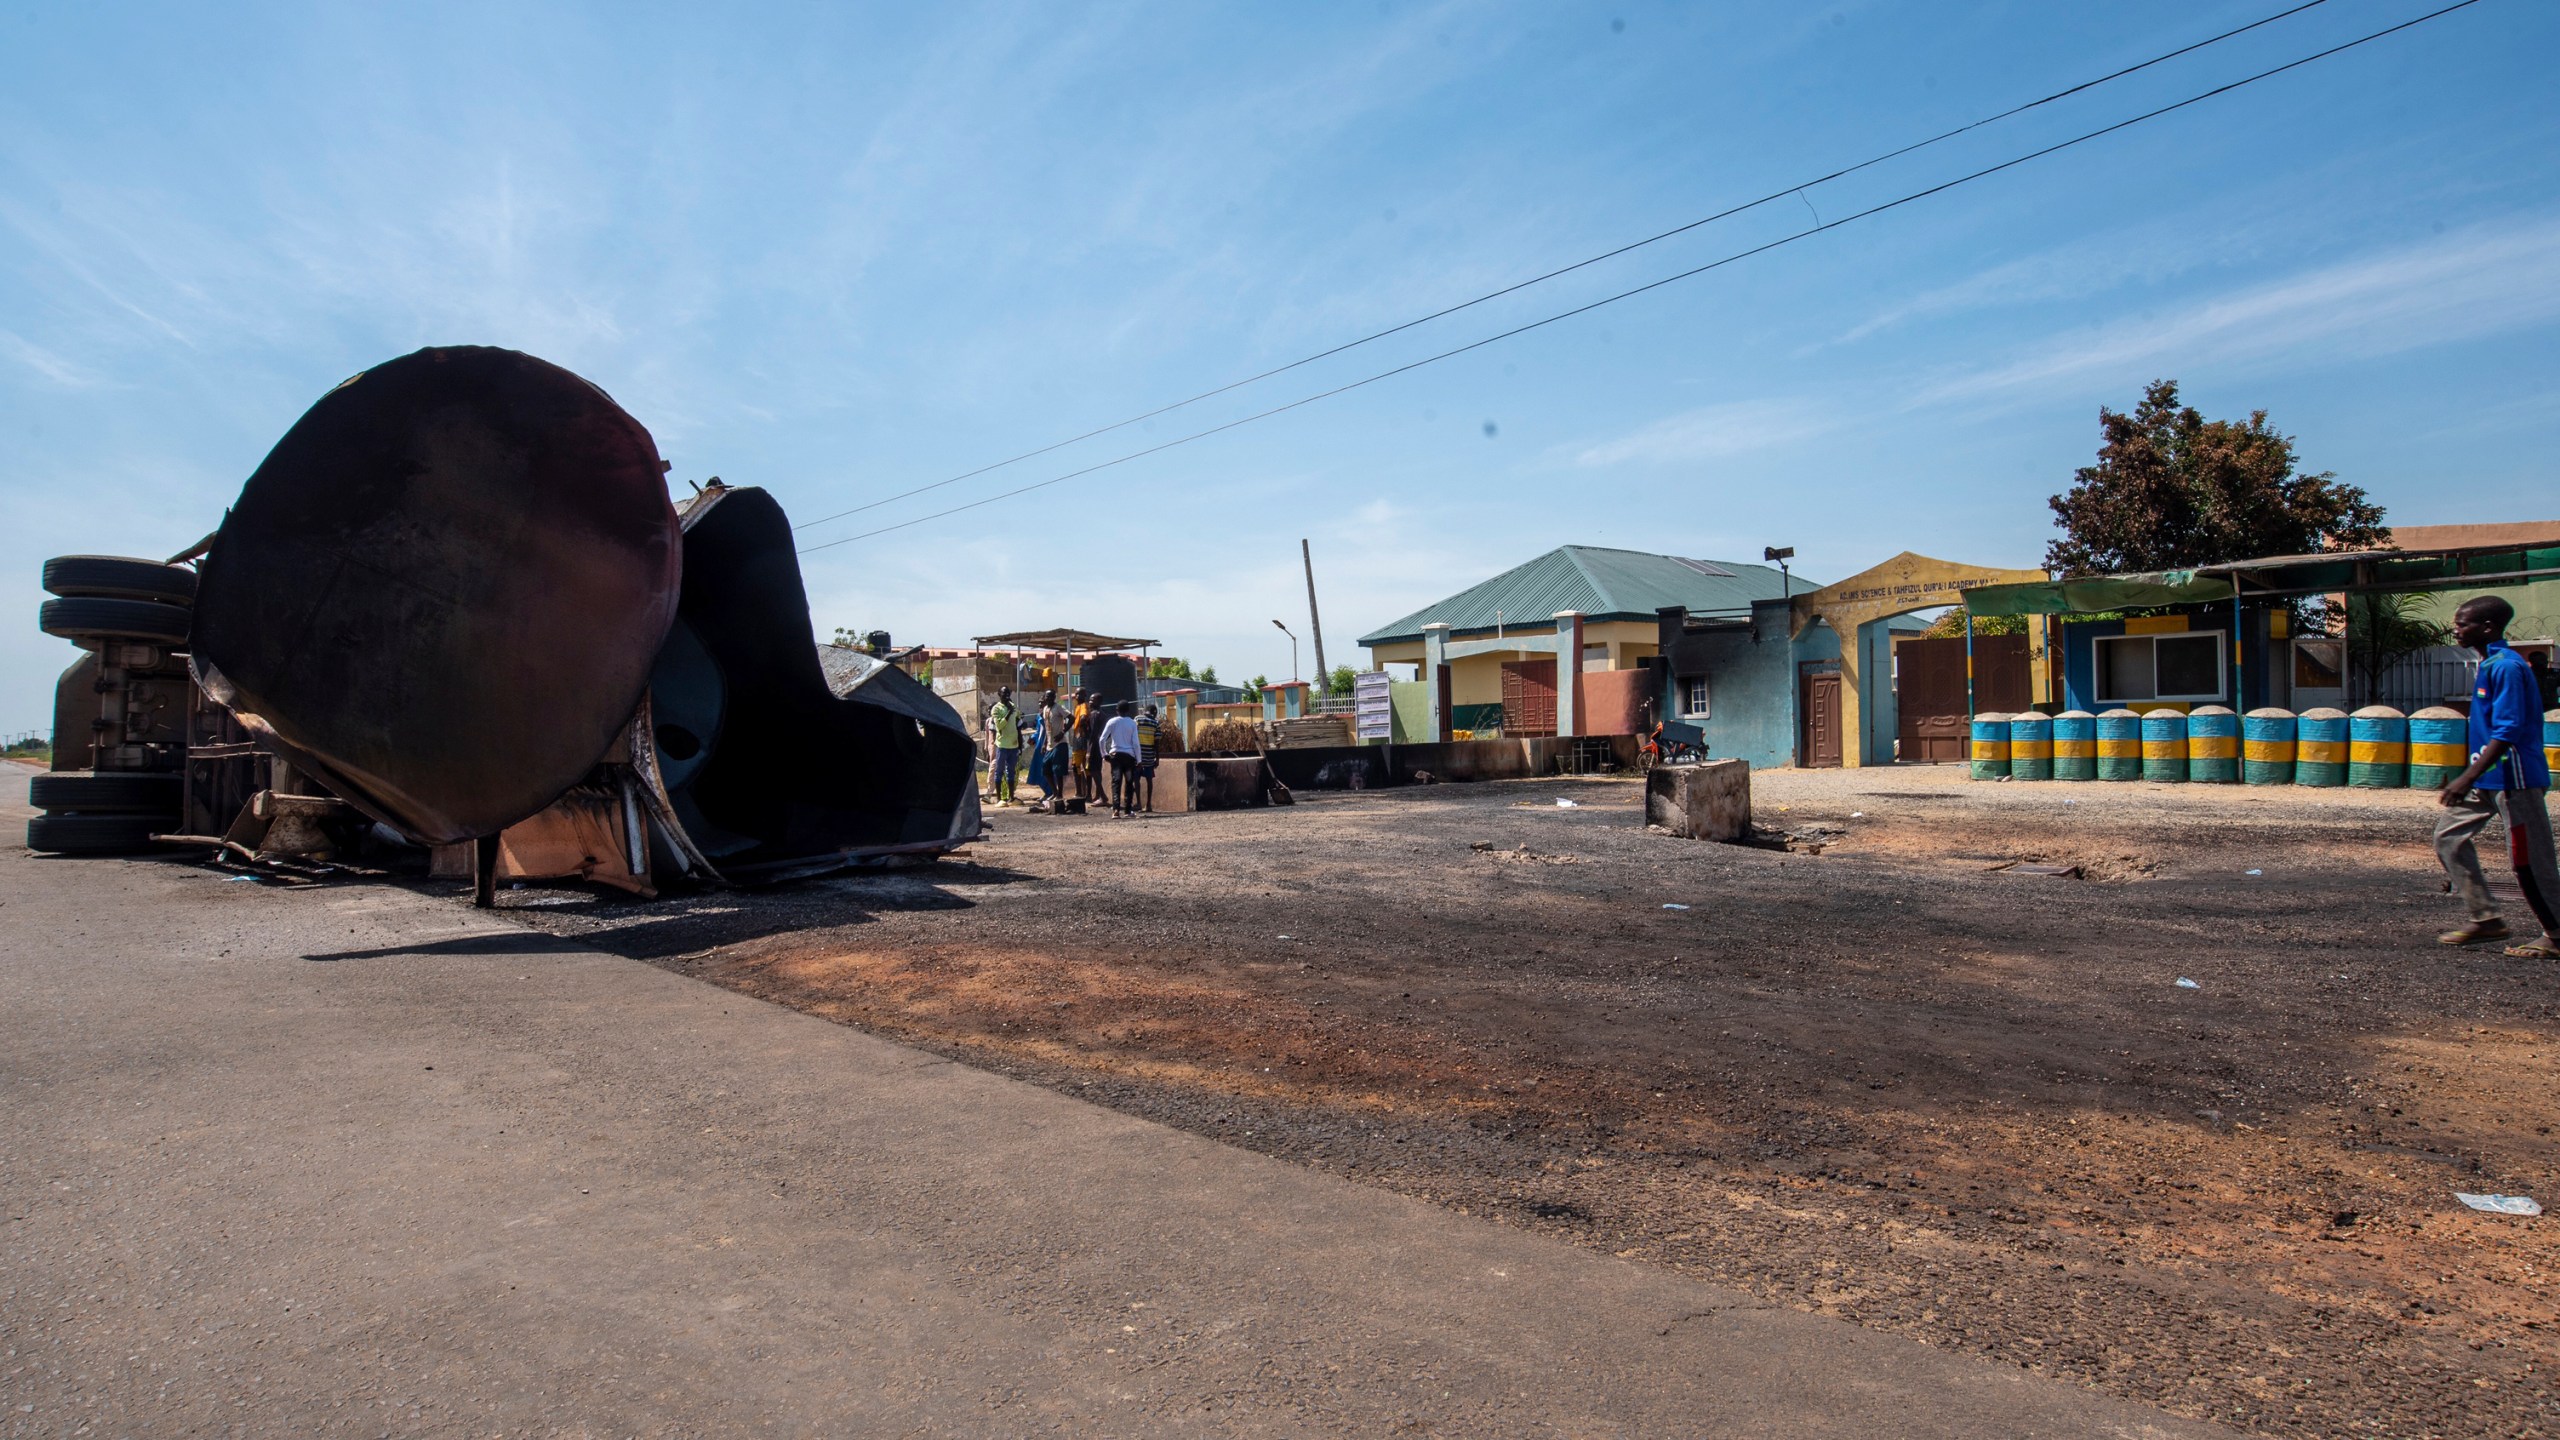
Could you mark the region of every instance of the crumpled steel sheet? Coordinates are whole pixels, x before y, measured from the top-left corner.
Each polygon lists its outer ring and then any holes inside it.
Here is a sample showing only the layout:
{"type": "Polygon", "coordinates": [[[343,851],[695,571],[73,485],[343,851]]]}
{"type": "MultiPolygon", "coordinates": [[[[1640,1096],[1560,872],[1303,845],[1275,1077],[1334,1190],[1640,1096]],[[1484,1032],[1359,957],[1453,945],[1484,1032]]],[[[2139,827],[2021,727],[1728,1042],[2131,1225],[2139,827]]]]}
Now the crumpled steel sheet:
{"type": "Polygon", "coordinates": [[[984,830],[975,782],[975,742],[950,704],[903,672],[857,652],[816,644],[788,520],[778,503],[762,489],[713,487],[684,510],[684,579],[680,609],[651,676],[647,780],[666,806],[663,828],[675,862],[733,881],[772,880],[892,855],[938,853],[979,838],[984,830]]]}
{"type": "Polygon", "coordinates": [[[524,353],[485,347],[428,348],[370,369],[333,389],[290,429],[249,480],[204,558],[191,644],[200,682],[265,744],[377,819],[426,844],[485,837],[542,810],[586,777],[633,714],[678,604],[682,540],[650,434],[591,382],[524,353]]]}

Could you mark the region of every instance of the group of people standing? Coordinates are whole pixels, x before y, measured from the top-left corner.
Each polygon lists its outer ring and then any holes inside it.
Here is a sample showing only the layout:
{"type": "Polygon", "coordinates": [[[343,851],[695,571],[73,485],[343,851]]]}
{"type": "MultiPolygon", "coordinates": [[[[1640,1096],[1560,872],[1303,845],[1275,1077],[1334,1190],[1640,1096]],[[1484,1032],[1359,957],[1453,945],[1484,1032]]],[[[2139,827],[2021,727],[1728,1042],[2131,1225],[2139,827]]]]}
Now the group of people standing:
{"type": "Polygon", "coordinates": [[[1088,689],[1075,690],[1072,705],[1062,702],[1058,691],[1049,691],[1027,713],[1015,705],[1012,687],[1003,687],[986,715],[990,796],[999,806],[1015,804],[1017,771],[1044,793],[1029,809],[1050,814],[1066,809],[1069,796],[1089,804],[1106,798],[1115,818],[1153,810],[1152,788],[1161,731],[1154,704],[1141,709],[1134,701],[1102,702],[1088,689]]]}

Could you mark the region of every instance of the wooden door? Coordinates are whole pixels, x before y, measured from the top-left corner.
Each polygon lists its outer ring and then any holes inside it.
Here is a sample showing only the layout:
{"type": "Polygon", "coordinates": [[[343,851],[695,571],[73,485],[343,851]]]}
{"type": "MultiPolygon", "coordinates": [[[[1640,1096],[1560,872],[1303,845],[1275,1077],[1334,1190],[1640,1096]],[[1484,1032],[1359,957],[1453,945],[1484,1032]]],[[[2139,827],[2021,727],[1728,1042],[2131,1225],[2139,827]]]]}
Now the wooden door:
{"type": "Polygon", "coordinates": [[[1551,737],[1557,732],[1557,665],[1553,659],[1503,662],[1502,669],[1503,729],[1504,738],[1551,737]]]}
{"type": "Polygon", "coordinates": [[[1836,671],[1803,675],[1799,764],[1809,768],[1840,767],[1843,762],[1841,719],[1841,675],[1836,671]]]}

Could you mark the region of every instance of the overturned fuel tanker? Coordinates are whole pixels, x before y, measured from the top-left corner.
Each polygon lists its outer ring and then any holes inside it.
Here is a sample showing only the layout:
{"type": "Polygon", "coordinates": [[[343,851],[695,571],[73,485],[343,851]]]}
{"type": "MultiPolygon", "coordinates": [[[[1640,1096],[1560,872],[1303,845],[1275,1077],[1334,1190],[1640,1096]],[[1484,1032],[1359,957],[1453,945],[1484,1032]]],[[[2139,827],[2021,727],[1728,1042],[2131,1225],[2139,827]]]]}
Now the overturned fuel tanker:
{"type": "Polygon", "coordinates": [[[893,665],[816,641],[787,518],[763,490],[712,485],[676,509],[650,434],[596,385],[527,354],[485,347],[438,347],[396,359],[341,383],[293,426],[248,481],[201,560],[189,647],[198,683],[263,749],[359,813],[434,851],[439,873],[476,877],[483,902],[499,879],[579,877],[647,894],[672,877],[750,884],[894,857],[938,855],[982,837],[972,738],[950,705],[893,665]]]}

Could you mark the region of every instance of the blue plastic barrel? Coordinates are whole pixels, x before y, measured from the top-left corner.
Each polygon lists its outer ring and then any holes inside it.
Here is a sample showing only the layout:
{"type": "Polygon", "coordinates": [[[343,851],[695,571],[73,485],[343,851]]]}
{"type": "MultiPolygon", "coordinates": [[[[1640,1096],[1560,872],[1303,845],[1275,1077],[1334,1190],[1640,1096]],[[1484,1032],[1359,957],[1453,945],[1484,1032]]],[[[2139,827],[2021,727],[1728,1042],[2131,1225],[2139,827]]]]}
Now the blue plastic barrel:
{"type": "Polygon", "coordinates": [[[2048,780],[2053,778],[2052,719],[2039,712],[2027,711],[2012,715],[2009,727],[2010,774],[2017,780],[2048,780]]]}
{"type": "Polygon", "coordinates": [[[2096,717],[2089,712],[2073,709],[2054,716],[2052,723],[2052,773],[2055,780],[2086,781],[2096,779],[2096,717]]]}
{"type": "Polygon", "coordinates": [[[2242,780],[2250,785],[2273,785],[2294,783],[2297,719],[2291,710],[2269,707],[2251,711],[2242,718],[2242,780]]]}
{"type": "Polygon", "coordinates": [[[2428,706],[2408,716],[2408,783],[2412,788],[2439,789],[2459,775],[2469,762],[2467,716],[2446,706],[2428,706]]]}
{"type": "Polygon", "coordinates": [[[2348,754],[2350,719],[2343,711],[2327,707],[2319,707],[2302,712],[2298,717],[2294,783],[2312,787],[2338,787],[2345,783],[2348,754]]]}
{"type": "Polygon", "coordinates": [[[2547,765],[2555,772],[2560,772],[2560,709],[2554,709],[2545,713],[2543,728],[2543,740],[2547,765]]]}
{"type": "Polygon", "coordinates": [[[2009,775],[2009,716],[1997,713],[1984,713],[1973,717],[1970,725],[1971,745],[1970,778],[1977,780],[1999,779],[2009,775]]]}
{"type": "Polygon", "coordinates": [[[2220,706],[2200,706],[2187,715],[2188,777],[2191,781],[2209,783],[2236,783],[2239,779],[2239,716],[2229,708],[2220,706]]]}
{"type": "Polygon", "coordinates": [[[2129,709],[2117,708],[2103,712],[2095,718],[2096,770],[2098,779],[2108,781],[2131,781],[2140,779],[2142,770],[2141,717],[2129,709]]]}
{"type": "Polygon", "coordinates": [[[2178,710],[2162,709],[2145,713],[2141,718],[2142,779],[2156,783],[2184,782],[2188,774],[2187,716],[2178,710]]]}
{"type": "Polygon", "coordinates": [[[2405,788],[2408,780],[2408,724],[2406,716],[2394,707],[2376,704],[2362,708],[2350,716],[2347,784],[2360,788],[2405,788]]]}

